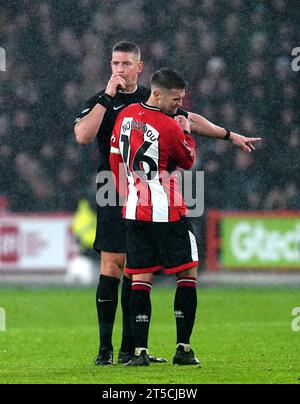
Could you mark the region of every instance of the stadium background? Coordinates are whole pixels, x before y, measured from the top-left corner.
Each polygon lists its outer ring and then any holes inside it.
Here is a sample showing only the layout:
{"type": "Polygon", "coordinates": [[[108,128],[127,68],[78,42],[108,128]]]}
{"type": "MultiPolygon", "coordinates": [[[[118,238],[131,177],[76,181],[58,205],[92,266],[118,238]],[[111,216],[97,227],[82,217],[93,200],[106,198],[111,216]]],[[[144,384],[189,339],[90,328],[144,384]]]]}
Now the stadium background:
{"type": "MultiPolygon", "coordinates": [[[[220,0],[133,1],[100,1],[92,0],[54,1],[14,1],[1,5],[0,45],[6,50],[7,69],[0,74],[0,167],[0,208],[2,212],[58,212],[75,213],[79,200],[86,197],[94,208],[95,175],[97,166],[96,143],[83,147],[77,146],[73,132],[74,118],[82,108],[85,100],[105,86],[109,77],[111,48],[115,42],[126,39],[139,42],[146,67],[140,81],[147,86],[151,72],[162,66],[171,66],[182,72],[189,82],[189,90],[185,102],[185,108],[199,113],[215,123],[247,136],[262,136],[263,140],[252,154],[241,153],[239,149],[227,142],[197,138],[199,162],[195,168],[205,170],[205,215],[212,209],[238,211],[276,211],[300,209],[299,170],[300,133],[298,100],[299,74],[292,70],[292,49],[299,45],[299,8],[297,2],[281,0],[265,1],[220,0]]],[[[197,229],[202,261],[205,267],[206,249],[205,244],[206,234],[205,217],[193,221],[197,229]]]]}

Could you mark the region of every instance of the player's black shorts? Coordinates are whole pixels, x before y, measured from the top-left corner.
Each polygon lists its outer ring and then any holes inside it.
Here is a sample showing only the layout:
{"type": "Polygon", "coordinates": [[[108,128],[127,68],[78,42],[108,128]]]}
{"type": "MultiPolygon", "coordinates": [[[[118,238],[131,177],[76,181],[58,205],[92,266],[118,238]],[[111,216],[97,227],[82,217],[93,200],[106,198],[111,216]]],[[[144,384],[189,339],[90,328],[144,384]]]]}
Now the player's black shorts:
{"type": "Polygon", "coordinates": [[[127,244],[128,248],[127,257],[127,262],[125,272],[129,274],[138,274],[162,271],[167,274],[175,273],[195,267],[199,265],[197,243],[191,226],[187,223],[185,217],[181,221],[168,223],[146,222],[133,221],[129,220],[126,221],[127,229],[127,244]]]}
{"type": "MultiPolygon", "coordinates": [[[[125,221],[122,217],[122,206],[106,206],[102,207],[97,204],[97,222],[96,235],[94,243],[94,248],[97,252],[122,253],[127,253],[127,240],[126,233],[127,233],[125,221]]],[[[99,185],[98,188],[99,191],[99,185]]]]}

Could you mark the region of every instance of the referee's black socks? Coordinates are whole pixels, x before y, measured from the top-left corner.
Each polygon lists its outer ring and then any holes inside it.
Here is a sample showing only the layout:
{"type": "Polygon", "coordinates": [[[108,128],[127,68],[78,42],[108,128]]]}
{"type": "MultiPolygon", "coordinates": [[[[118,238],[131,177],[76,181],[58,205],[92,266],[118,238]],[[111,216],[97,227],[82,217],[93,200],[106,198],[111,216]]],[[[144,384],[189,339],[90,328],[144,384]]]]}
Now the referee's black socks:
{"type": "Polygon", "coordinates": [[[132,290],[132,280],[124,275],[123,276],[122,287],[121,298],[122,312],[123,324],[122,341],[120,351],[128,353],[133,353],[135,348],[131,330],[130,307],[130,302],[132,290]]]}
{"type": "Polygon", "coordinates": [[[174,312],[176,320],[177,336],[177,344],[181,343],[185,344],[189,344],[195,320],[197,304],[197,282],[196,278],[190,277],[184,277],[177,280],[177,287],[174,304],[174,312]]]}
{"type": "Polygon", "coordinates": [[[131,327],[135,348],[148,348],[148,339],[149,329],[151,317],[151,306],[150,293],[152,288],[152,284],[148,282],[140,281],[132,281],[132,292],[131,296],[130,307],[131,327]]]}
{"type": "Polygon", "coordinates": [[[100,338],[100,347],[101,349],[105,348],[112,351],[113,350],[112,341],[112,335],[118,301],[118,288],[120,281],[119,279],[103,275],[100,275],[99,282],[96,294],[96,301],[98,317],[99,328],[100,338]]]}

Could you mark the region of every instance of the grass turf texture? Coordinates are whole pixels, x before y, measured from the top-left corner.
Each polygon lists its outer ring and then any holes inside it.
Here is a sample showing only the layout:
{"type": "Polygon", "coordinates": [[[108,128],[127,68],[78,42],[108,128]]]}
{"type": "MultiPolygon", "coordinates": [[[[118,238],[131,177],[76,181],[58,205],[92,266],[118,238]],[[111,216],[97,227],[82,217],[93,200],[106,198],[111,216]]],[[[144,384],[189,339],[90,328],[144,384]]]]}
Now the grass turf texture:
{"type": "MultiPolygon", "coordinates": [[[[202,368],[190,367],[174,367],[171,362],[175,347],[175,322],[173,318],[173,302],[174,290],[157,288],[152,292],[153,310],[150,338],[150,352],[158,356],[166,357],[170,363],[152,365],[148,368],[125,368],[121,365],[106,367],[94,367],[92,360],[97,352],[98,340],[94,302],[94,289],[80,290],[48,290],[0,289],[0,306],[6,310],[7,322],[7,332],[0,332],[0,383],[125,383],[129,384],[148,383],[293,383],[300,384],[300,332],[293,332],[291,328],[292,316],[292,308],[300,306],[300,298],[299,291],[294,289],[200,289],[197,319],[192,340],[192,346],[202,364],[202,368]]],[[[121,317],[118,309],[114,338],[115,357],[118,351],[121,329],[121,317]]]]}

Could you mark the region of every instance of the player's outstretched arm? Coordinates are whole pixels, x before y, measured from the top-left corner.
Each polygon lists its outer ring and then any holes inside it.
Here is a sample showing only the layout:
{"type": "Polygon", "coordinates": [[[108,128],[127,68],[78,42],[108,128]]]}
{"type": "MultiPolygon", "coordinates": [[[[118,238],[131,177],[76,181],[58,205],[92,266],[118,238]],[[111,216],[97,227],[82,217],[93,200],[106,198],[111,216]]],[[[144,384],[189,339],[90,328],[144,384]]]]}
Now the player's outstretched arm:
{"type": "MultiPolygon", "coordinates": [[[[189,112],[188,116],[191,126],[191,130],[196,133],[200,135],[212,138],[219,139],[224,139],[226,135],[226,129],[225,129],[214,124],[202,116],[194,113],[189,112]]],[[[229,140],[233,144],[241,148],[242,151],[247,152],[251,152],[255,150],[253,143],[261,141],[261,138],[249,138],[238,134],[231,131],[229,140]]]]}

